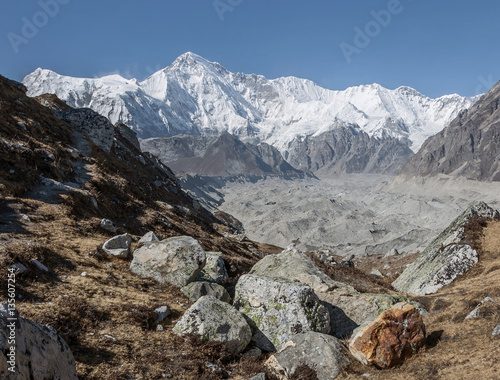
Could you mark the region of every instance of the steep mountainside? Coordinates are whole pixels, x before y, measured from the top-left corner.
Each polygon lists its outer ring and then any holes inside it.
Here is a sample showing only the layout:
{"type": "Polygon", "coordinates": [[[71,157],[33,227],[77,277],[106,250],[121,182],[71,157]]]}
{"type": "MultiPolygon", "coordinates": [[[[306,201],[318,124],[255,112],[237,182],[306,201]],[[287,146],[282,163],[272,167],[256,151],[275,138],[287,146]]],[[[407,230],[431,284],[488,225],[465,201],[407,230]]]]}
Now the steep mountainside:
{"type": "Polygon", "coordinates": [[[210,62],[192,53],[185,53],[168,66],[141,82],[115,75],[94,79],[74,78],[57,74],[49,70],[38,69],[26,77],[23,82],[28,87],[30,97],[51,92],[75,107],[89,107],[110,119],[113,123],[122,122],[132,127],[141,138],[173,136],[179,134],[212,135],[227,131],[245,141],[264,142],[276,147],[284,154],[292,140],[299,136],[318,135],[334,128],[336,119],[351,124],[356,124],[369,135],[381,138],[391,136],[404,141],[416,152],[426,138],[438,132],[462,110],[471,106],[477,99],[451,95],[431,99],[408,87],[389,90],[377,84],[352,87],[342,91],[334,91],[322,88],[309,80],[287,77],[270,80],[260,75],[251,74],[231,73],[218,63],[210,62]]]}
{"type": "Polygon", "coordinates": [[[441,132],[427,140],[417,154],[402,168],[401,173],[405,176],[427,176],[441,173],[464,177],[468,179],[487,181],[500,181],[500,81],[472,107],[468,110],[462,112],[441,132]]]}
{"type": "Polygon", "coordinates": [[[217,137],[210,137],[183,135],[167,138],[153,138],[140,141],[142,149],[158,156],[161,160],[175,171],[196,175],[225,177],[277,175],[283,177],[293,177],[304,176],[301,172],[295,169],[286,162],[276,148],[264,143],[257,145],[242,142],[234,136],[226,132],[217,137]]]}
{"type": "Polygon", "coordinates": [[[400,141],[392,137],[381,139],[371,137],[356,125],[342,125],[330,131],[318,135],[302,137],[296,137],[293,141],[289,142],[287,152],[285,157],[292,166],[305,171],[312,171],[319,175],[347,173],[384,173],[391,174],[396,172],[413,154],[410,148],[400,141]]]}

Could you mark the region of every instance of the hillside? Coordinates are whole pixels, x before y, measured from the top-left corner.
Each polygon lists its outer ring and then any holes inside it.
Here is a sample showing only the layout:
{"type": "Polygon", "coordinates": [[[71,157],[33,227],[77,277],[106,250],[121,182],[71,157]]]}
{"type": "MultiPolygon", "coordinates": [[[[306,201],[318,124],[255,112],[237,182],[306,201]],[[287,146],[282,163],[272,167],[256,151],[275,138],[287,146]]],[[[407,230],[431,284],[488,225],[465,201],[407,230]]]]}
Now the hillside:
{"type": "Polygon", "coordinates": [[[429,138],[415,156],[413,156],[401,170],[401,174],[405,177],[432,176],[443,174],[474,180],[485,181],[500,181],[500,83],[498,83],[485,94],[474,106],[458,115],[444,130],[429,138]]]}

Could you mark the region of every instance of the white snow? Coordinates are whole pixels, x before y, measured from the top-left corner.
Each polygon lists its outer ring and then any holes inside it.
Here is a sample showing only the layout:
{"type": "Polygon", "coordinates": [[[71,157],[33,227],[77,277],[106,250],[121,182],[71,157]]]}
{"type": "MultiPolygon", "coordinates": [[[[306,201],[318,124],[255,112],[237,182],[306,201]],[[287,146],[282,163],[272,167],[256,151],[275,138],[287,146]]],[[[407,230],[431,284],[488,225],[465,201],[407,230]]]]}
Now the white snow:
{"type": "Polygon", "coordinates": [[[194,53],[185,53],[168,66],[141,82],[134,79],[126,79],[117,74],[93,79],[75,78],[61,75],[49,70],[38,69],[24,78],[30,97],[52,92],[73,107],[88,107],[109,118],[113,123],[123,122],[129,125],[143,138],[181,134],[218,134],[225,130],[239,136],[242,140],[264,141],[284,151],[288,143],[296,137],[322,133],[341,124],[355,124],[370,135],[377,137],[392,136],[407,141],[415,152],[426,139],[443,129],[462,110],[471,107],[479,97],[467,98],[454,94],[432,99],[409,87],[400,87],[392,91],[376,84],[351,87],[341,91],[327,90],[309,80],[292,77],[286,77],[269,80],[260,75],[230,72],[217,63],[208,61],[194,53]]]}

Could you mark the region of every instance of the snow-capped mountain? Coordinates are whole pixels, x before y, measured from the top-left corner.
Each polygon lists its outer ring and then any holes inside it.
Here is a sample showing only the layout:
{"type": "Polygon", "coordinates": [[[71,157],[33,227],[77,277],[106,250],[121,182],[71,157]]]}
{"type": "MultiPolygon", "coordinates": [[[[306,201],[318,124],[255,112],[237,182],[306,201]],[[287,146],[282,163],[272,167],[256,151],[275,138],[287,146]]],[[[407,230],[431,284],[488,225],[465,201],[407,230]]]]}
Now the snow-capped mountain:
{"type": "Polygon", "coordinates": [[[352,87],[342,91],[334,91],[323,88],[309,80],[292,77],[285,77],[270,80],[261,75],[232,73],[217,63],[209,61],[193,53],[186,53],[177,58],[172,64],[141,82],[115,75],[92,79],[75,78],[58,74],[49,70],[38,69],[24,78],[23,82],[29,90],[28,95],[35,96],[45,93],[53,93],[73,107],[89,107],[110,119],[113,123],[122,122],[132,127],[141,138],[174,136],[179,134],[218,135],[225,131],[235,135],[244,141],[269,143],[285,153],[290,142],[298,137],[317,136],[334,129],[336,125],[344,123],[355,125],[372,137],[394,137],[408,144],[413,151],[417,150],[427,138],[443,129],[461,110],[469,108],[479,98],[466,98],[455,94],[432,99],[408,87],[400,87],[392,91],[377,84],[352,87]]]}

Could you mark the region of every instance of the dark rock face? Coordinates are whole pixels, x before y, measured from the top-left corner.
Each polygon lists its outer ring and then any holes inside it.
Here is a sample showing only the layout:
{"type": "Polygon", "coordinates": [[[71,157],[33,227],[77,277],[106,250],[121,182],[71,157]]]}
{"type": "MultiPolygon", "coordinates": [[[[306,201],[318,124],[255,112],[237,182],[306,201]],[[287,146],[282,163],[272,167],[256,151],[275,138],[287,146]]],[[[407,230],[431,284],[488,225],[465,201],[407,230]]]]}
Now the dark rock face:
{"type": "Polygon", "coordinates": [[[290,164],[300,170],[313,172],[320,175],[346,173],[395,173],[413,154],[410,148],[400,141],[390,137],[379,139],[370,136],[361,130],[355,125],[342,125],[316,136],[308,136],[294,139],[288,145],[285,157],[290,164]]]}
{"type": "Polygon", "coordinates": [[[430,176],[440,174],[446,174],[463,177],[474,180],[489,181],[500,181],[500,81],[474,105],[468,110],[461,112],[444,130],[427,140],[417,154],[402,168],[401,173],[405,176],[430,176]]]}
{"type": "Polygon", "coordinates": [[[278,175],[283,176],[300,176],[304,174],[295,169],[285,161],[277,149],[267,144],[255,145],[244,143],[234,136],[228,133],[224,133],[218,137],[208,137],[184,135],[167,138],[157,138],[142,140],[141,144],[143,151],[148,151],[160,157],[163,162],[175,171],[196,175],[225,177],[278,175]]]}

